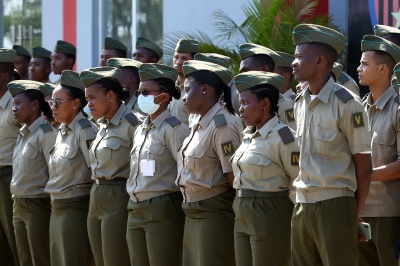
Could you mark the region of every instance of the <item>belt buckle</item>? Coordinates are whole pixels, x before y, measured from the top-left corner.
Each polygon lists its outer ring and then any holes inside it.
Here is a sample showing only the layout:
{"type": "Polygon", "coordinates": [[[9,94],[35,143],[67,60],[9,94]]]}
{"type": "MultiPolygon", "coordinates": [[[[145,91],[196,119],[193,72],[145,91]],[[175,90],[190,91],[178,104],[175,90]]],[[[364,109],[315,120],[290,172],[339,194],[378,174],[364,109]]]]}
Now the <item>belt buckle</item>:
{"type": "Polygon", "coordinates": [[[238,197],[242,197],[243,193],[242,194],[242,189],[239,189],[238,192],[238,197]]]}

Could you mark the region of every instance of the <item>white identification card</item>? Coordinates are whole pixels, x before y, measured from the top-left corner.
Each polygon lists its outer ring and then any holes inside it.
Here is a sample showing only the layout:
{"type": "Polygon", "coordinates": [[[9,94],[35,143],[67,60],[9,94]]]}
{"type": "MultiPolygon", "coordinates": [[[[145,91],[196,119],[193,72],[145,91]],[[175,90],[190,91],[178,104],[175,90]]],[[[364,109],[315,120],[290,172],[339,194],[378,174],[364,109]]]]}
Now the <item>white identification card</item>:
{"type": "Polygon", "coordinates": [[[141,169],[143,176],[154,176],[155,168],[155,160],[151,160],[143,159],[141,161],[141,169]]]}

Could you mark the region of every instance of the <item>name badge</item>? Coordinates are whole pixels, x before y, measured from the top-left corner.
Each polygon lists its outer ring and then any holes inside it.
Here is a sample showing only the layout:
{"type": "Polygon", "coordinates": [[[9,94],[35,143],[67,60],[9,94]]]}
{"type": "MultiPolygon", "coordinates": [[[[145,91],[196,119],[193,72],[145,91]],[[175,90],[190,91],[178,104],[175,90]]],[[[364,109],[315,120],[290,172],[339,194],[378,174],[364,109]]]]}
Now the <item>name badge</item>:
{"type": "Polygon", "coordinates": [[[143,159],[141,161],[141,171],[143,176],[154,176],[155,170],[155,160],[151,160],[143,159]]]}

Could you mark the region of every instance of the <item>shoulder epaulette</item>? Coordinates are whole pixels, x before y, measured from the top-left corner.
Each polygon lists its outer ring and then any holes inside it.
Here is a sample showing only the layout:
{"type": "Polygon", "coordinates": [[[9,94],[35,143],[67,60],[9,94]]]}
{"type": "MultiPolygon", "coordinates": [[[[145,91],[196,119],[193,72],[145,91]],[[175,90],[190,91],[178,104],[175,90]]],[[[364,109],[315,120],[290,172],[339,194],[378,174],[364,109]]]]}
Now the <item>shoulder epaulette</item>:
{"type": "Polygon", "coordinates": [[[282,141],[285,145],[294,141],[295,141],[293,135],[288,126],[286,126],[278,130],[278,134],[280,135],[282,141]]]}
{"type": "Polygon", "coordinates": [[[124,117],[132,126],[136,126],[139,122],[139,120],[133,113],[129,113],[124,116],[124,117]]]}
{"type": "Polygon", "coordinates": [[[48,123],[43,123],[45,124],[41,124],[40,127],[42,129],[44,133],[51,131],[53,131],[53,127],[48,123]]]}
{"type": "Polygon", "coordinates": [[[222,126],[227,125],[226,119],[224,115],[225,114],[218,114],[214,116],[213,119],[216,127],[218,127],[222,126]]]}
{"type": "Polygon", "coordinates": [[[335,93],[338,98],[345,103],[346,103],[350,100],[355,98],[344,88],[341,88],[337,90],[336,89],[335,93]]]}
{"type": "Polygon", "coordinates": [[[399,106],[400,102],[399,96],[400,97],[399,95],[398,95],[396,95],[394,99],[394,100],[399,106]]]}
{"type": "Polygon", "coordinates": [[[292,101],[295,101],[296,97],[297,96],[293,94],[289,96],[292,101]]]}
{"type": "Polygon", "coordinates": [[[337,79],[337,81],[341,83],[342,84],[347,83],[345,82],[349,81],[349,78],[342,72],[337,79]]]}
{"type": "Polygon", "coordinates": [[[172,127],[173,127],[179,124],[181,124],[181,121],[177,118],[174,116],[172,116],[168,118],[167,117],[166,122],[172,127]]]}
{"type": "Polygon", "coordinates": [[[91,127],[91,124],[88,119],[84,118],[83,118],[78,121],[78,122],[83,129],[89,127],[91,127]]]}

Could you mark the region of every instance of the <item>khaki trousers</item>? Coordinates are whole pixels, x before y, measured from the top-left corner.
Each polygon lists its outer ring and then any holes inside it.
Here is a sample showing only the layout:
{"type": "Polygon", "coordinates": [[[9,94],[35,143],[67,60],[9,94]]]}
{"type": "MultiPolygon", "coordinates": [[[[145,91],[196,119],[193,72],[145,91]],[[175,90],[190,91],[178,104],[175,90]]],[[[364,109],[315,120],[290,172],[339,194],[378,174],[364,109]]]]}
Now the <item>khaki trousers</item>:
{"type": "Polygon", "coordinates": [[[372,239],[367,242],[359,242],[358,245],[358,265],[361,266],[397,266],[399,262],[396,260],[394,252],[394,246],[396,241],[400,239],[400,217],[379,217],[373,218],[367,217],[363,217],[364,222],[369,223],[371,227],[371,233],[372,239]]]}
{"type": "Polygon", "coordinates": [[[358,241],[357,234],[358,229],[357,204],[355,197],[339,197],[314,203],[296,203],[294,209],[292,219],[291,239],[292,247],[292,266],[326,265],[333,266],[353,266],[358,264],[357,245],[358,241]]]}
{"type": "Polygon", "coordinates": [[[19,261],[16,244],[13,223],[13,200],[11,196],[10,189],[10,185],[12,174],[0,176],[0,265],[4,266],[8,266],[19,265],[19,261]]]}
{"type": "Polygon", "coordinates": [[[38,265],[43,266],[50,265],[49,229],[50,216],[51,212],[50,198],[20,198],[14,197],[14,202],[13,221],[19,260],[19,265],[23,266],[38,265]]]}
{"type": "Polygon", "coordinates": [[[229,191],[213,197],[196,202],[183,203],[182,207],[186,215],[184,232],[183,253],[183,266],[235,266],[234,241],[234,213],[232,208],[232,204],[234,197],[234,191],[229,191]]]}
{"type": "Polygon", "coordinates": [[[126,233],[128,213],[127,208],[129,197],[125,185],[102,185],[94,184],[91,188],[89,210],[87,224],[90,244],[95,260],[96,266],[129,266],[130,264],[128,248],[126,240],[126,233]]]}
{"type": "Polygon", "coordinates": [[[183,231],[184,230],[185,216],[181,206],[183,199],[181,192],[177,192],[154,197],[145,201],[137,203],[129,199],[128,208],[127,239],[130,257],[131,265],[150,266],[179,266],[182,261],[183,231]]]}
{"type": "Polygon", "coordinates": [[[87,220],[89,205],[89,195],[63,199],[57,199],[51,202],[52,210],[50,221],[50,240],[51,262],[52,265],[66,266],[73,265],[94,265],[94,260],[90,246],[87,227],[87,220]]]}
{"type": "Polygon", "coordinates": [[[240,198],[236,197],[233,204],[233,209],[235,213],[235,253],[237,266],[276,266],[281,265],[287,266],[291,265],[291,249],[290,242],[291,218],[293,211],[293,204],[289,197],[253,198],[240,198]]]}

